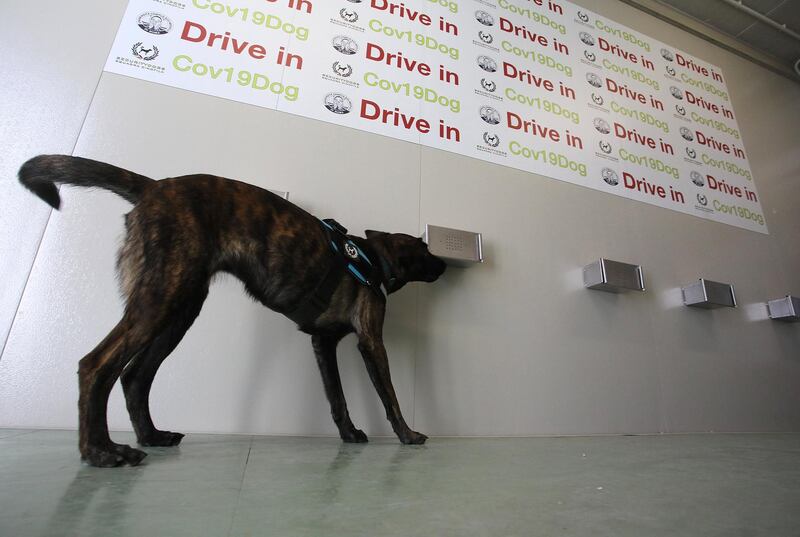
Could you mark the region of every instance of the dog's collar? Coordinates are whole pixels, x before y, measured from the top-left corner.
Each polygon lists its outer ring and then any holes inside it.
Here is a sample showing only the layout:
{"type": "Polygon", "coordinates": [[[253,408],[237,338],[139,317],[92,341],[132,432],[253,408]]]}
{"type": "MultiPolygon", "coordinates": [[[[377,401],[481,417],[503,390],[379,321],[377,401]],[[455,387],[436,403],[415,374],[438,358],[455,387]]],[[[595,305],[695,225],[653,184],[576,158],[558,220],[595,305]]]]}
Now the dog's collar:
{"type": "Polygon", "coordinates": [[[390,291],[394,290],[394,288],[397,278],[389,264],[383,256],[376,254],[379,262],[382,275],[381,285],[383,286],[386,295],[388,295],[390,291]]]}

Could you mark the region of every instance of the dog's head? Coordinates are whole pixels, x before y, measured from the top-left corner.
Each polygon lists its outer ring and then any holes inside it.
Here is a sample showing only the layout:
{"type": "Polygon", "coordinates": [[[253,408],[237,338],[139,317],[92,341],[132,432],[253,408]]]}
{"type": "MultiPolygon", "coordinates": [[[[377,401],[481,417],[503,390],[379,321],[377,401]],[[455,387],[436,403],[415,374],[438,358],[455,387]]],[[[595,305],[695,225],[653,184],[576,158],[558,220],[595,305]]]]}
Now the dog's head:
{"type": "Polygon", "coordinates": [[[438,279],[445,271],[446,265],[441,259],[431,254],[426,243],[419,238],[400,233],[388,233],[370,230],[366,230],[367,241],[388,266],[388,273],[384,277],[389,281],[384,281],[388,294],[397,291],[407,283],[413,281],[432,282],[438,279]]]}

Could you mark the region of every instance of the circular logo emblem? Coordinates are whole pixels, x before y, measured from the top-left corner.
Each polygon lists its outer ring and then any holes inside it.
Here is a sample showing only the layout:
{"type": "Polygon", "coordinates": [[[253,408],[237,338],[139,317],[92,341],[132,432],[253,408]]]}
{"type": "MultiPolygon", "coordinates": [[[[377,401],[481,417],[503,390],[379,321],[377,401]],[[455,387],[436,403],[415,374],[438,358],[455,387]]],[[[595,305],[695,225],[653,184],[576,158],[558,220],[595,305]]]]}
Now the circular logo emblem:
{"type": "Polygon", "coordinates": [[[493,37],[490,33],[482,31],[478,31],[478,36],[481,41],[485,43],[490,44],[493,42],[493,37]]]}
{"type": "Polygon", "coordinates": [[[358,14],[354,10],[350,10],[346,8],[342,8],[339,13],[341,18],[347,22],[352,23],[356,22],[359,18],[358,14]]]}
{"type": "Polygon", "coordinates": [[[597,94],[593,92],[591,96],[592,100],[596,105],[601,106],[604,104],[604,100],[602,96],[597,94]]]}
{"type": "Polygon", "coordinates": [[[684,107],[680,105],[676,105],[675,108],[677,113],[683,116],[687,115],[686,114],[686,110],[684,107]]]}
{"type": "Polygon", "coordinates": [[[610,154],[612,152],[612,148],[611,144],[604,140],[603,140],[599,142],[599,147],[602,152],[606,154],[610,154]]]}
{"type": "Polygon", "coordinates": [[[324,100],[324,106],[330,111],[337,114],[346,114],[350,112],[352,108],[352,104],[349,98],[343,94],[335,93],[328,93],[324,100]]]}
{"type": "Polygon", "coordinates": [[[703,206],[707,206],[708,202],[708,200],[706,196],[700,193],[697,194],[697,199],[698,203],[703,206]]]}
{"type": "Polygon", "coordinates": [[[681,127],[679,131],[681,135],[685,140],[689,141],[693,141],[694,137],[691,131],[691,130],[686,127],[681,127]]]}
{"type": "Polygon", "coordinates": [[[580,32],[579,35],[580,40],[585,44],[589,46],[593,46],[595,45],[595,41],[594,37],[590,34],[586,32],[580,32]]]}
{"type": "Polygon", "coordinates": [[[686,153],[688,157],[692,159],[696,158],[696,152],[693,148],[687,147],[685,150],[686,153]]]}
{"type": "Polygon", "coordinates": [[[665,67],[666,71],[670,76],[675,76],[676,74],[676,70],[671,66],[669,65],[665,67]]]}
{"type": "Polygon", "coordinates": [[[617,173],[613,170],[609,168],[603,168],[601,172],[601,176],[604,181],[611,186],[616,186],[619,182],[617,173]]]}
{"type": "Polygon", "coordinates": [[[351,38],[347,36],[340,35],[335,37],[332,41],[333,48],[339,52],[348,55],[352,55],[357,53],[359,48],[357,43],[351,38]]]}
{"type": "Polygon", "coordinates": [[[587,60],[591,62],[595,62],[596,58],[596,56],[594,53],[587,49],[584,50],[584,55],[587,60]]]}
{"type": "Polygon", "coordinates": [[[592,86],[596,88],[598,88],[602,87],[602,81],[600,77],[596,74],[594,73],[587,73],[586,75],[586,79],[588,83],[592,86]]]}
{"type": "Polygon", "coordinates": [[[703,177],[700,173],[696,171],[692,171],[690,174],[691,181],[696,185],[701,187],[706,185],[703,177]]]}
{"type": "Polygon", "coordinates": [[[670,92],[674,98],[678,99],[679,100],[683,100],[683,93],[681,89],[675,86],[671,86],[670,88],[670,92]]]}
{"type": "Polygon", "coordinates": [[[484,132],[483,137],[484,142],[489,146],[495,148],[500,144],[500,139],[498,135],[488,132],[484,132]]]}
{"type": "Polygon", "coordinates": [[[482,106],[480,109],[480,117],[487,123],[492,125],[496,125],[500,123],[500,116],[499,112],[495,109],[489,106],[482,106]]]}
{"type": "Polygon", "coordinates": [[[357,259],[359,254],[357,248],[352,244],[348,242],[349,243],[345,243],[344,248],[346,255],[352,259],[357,259]]]}
{"type": "Polygon", "coordinates": [[[482,55],[477,58],[477,62],[480,68],[487,72],[496,72],[498,67],[495,60],[485,55],[482,55]]]}
{"type": "Polygon", "coordinates": [[[332,65],[333,72],[338,76],[345,78],[351,76],[353,70],[351,65],[337,61],[332,65]]]}
{"type": "Polygon", "coordinates": [[[137,42],[131,49],[134,56],[142,60],[146,61],[150,61],[154,59],[158,56],[159,52],[158,48],[154,45],[150,45],[150,48],[145,48],[142,42],[137,42]]]}
{"type": "Polygon", "coordinates": [[[578,11],[577,14],[578,17],[582,22],[587,23],[589,20],[589,16],[581,11],[578,11]]]}
{"type": "Polygon", "coordinates": [[[168,33],[173,27],[172,21],[165,15],[155,12],[145,12],[140,15],[137,20],[137,25],[143,30],[151,34],[158,35],[162,35],[168,33]]]}
{"type": "Polygon", "coordinates": [[[481,81],[481,85],[483,89],[491,93],[495,92],[496,90],[496,83],[490,80],[483,78],[482,77],[481,81]]]}
{"type": "Polygon", "coordinates": [[[660,51],[661,56],[666,60],[670,62],[674,61],[674,57],[673,53],[669,50],[663,47],[660,51]]]}
{"type": "Polygon", "coordinates": [[[493,16],[487,12],[482,10],[475,11],[475,17],[478,22],[486,26],[493,26],[495,21],[493,16]]]}
{"type": "Polygon", "coordinates": [[[602,134],[609,134],[611,130],[610,126],[608,122],[602,118],[596,118],[593,120],[593,124],[596,130],[602,134]]]}

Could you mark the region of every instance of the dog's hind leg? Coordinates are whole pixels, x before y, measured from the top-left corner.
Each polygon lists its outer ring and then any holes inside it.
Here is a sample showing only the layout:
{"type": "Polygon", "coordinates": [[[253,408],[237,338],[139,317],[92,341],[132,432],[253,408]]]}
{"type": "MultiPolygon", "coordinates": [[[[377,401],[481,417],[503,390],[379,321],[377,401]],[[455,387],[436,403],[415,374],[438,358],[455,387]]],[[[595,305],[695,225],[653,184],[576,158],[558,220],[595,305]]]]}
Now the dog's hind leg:
{"type": "Polygon", "coordinates": [[[126,364],[151,343],[158,332],[159,327],[155,318],[147,318],[127,312],[122,319],[99,345],[79,362],[79,447],[82,458],[93,466],[108,467],[118,466],[124,464],[137,465],[147,454],[127,446],[113,443],[109,436],[106,417],[107,404],[110,391],[126,364]]]}
{"type": "Polygon", "coordinates": [[[312,339],[312,343],[322,378],[326,394],[330,404],[332,417],[339,430],[342,440],[349,443],[362,443],[368,440],[366,434],[354,426],[349,415],[339,373],[336,348],[342,337],[314,335],[312,339]]]}
{"type": "Polygon", "coordinates": [[[204,301],[208,293],[208,288],[206,285],[202,290],[193,295],[178,311],[175,317],[168,320],[168,324],[148,347],[127,365],[121,376],[121,380],[128,410],[139,444],[143,446],[174,446],[180,443],[184,435],[180,433],[159,430],[154,426],[149,409],[149,395],[156,372],[164,360],[177,346],[200,312],[204,301]]]}

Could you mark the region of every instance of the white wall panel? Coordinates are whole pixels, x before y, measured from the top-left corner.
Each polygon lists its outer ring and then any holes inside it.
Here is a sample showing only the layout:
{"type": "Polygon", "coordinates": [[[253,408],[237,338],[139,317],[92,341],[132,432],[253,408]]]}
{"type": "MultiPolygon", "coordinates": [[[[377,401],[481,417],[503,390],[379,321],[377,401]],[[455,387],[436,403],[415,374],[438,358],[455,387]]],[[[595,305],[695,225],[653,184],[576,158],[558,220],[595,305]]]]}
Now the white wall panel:
{"type": "Polygon", "coordinates": [[[0,3],[0,48],[3,52],[3,66],[0,96],[0,181],[0,274],[4,283],[0,286],[0,350],[4,345],[50,212],[50,208],[25,192],[15,180],[20,165],[33,155],[41,153],[71,153],[116,32],[116,22],[123,14],[126,2],[122,0],[105,1],[101,3],[84,0],[65,2],[54,0],[41,0],[33,8],[30,2],[8,1],[0,3]]]}
{"type": "MultiPolygon", "coordinates": [[[[106,74],[101,82],[76,149],[76,154],[114,163],[157,178],[199,172],[214,173],[289,192],[292,200],[322,217],[333,216],[357,233],[377,227],[417,233],[419,147],[218,99],[106,74]]],[[[199,320],[156,378],[153,394],[154,416],[167,428],[207,431],[309,434],[335,433],[308,337],[298,332],[291,322],[249,300],[233,277],[222,277],[214,286],[199,320]]],[[[7,348],[0,365],[0,376],[21,379],[15,386],[0,386],[0,423],[70,427],[76,420],[76,362],[112,328],[122,313],[112,266],[122,230],[122,216],[130,206],[112,194],[65,188],[62,211],[54,215],[46,233],[7,348]],[[39,394],[38,384],[59,387],[39,394]]],[[[412,415],[415,290],[408,289],[390,304],[387,337],[396,389],[409,419],[412,415]]],[[[343,382],[348,389],[353,419],[375,432],[392,433],[351,337],[341,344],[343,382]]],[[[117,389],[112,398],[110,426],[129,428],[121,392],[117,389]]]]}
{"type": "MultiPolygon", "coordinates": [[[[359,234],[367,226],[418,234],[427,223],[484,232],[486,263],[469,269],[451,269],[435,285],[414,285],[391,297],[386,333],[395,384],[406,418],[429,434],[504,435],[714,431],[800,430],[800,329],[766,320],[763,302],[790,292],[800,295],[800,152],[800,87],[620,3],[602,0],[580,4],[723,68],[771,234],[757,234],[464,157],[314,121],[108,74],[102,77],[75,152],[157,177],[196,172],[216,173],[291,193],[291,199],[319,216],[333,216],[359,234]],[[580,267],[602,256],[644,265],[647,293],[619,295],[583,290],[580,267]],[[735,283],[740,307],[734,310],[700,311],[682,307],[679,286],[701,277],[735,283]]],[[[113,271],[114,252],[128,205],[110,193],[65,189],[63,212],[52,214],[0,364],[0,426],[74,427],[77,421],[77,362],[115,323],[121,312],[113,271]]],[[[155,381],[153,406],[156,423],[175,430],[308,434],[335,434],[308,339],[286,320],[248,300],[232,277],[216,282],[202,315],[155,381]]],[[[350,337],[341,346],[343,377],[354,421],[372,435],[391,432],[350,337]]],[[[2,231],[1,243],[24,252],[29,267],[46,219],[45,205],[8,181],[17,215],[42,214],[33,227],[21,216],[2,231]]],[[[71,97],[75,107],[61,106],[27,126],[26,142],[14,147],[14,162],[42,152],[71,150],[49,141],[46,117],[72,125],[87,112],[88,100],[71,97]]],[[[28,272],[24,261],[10,263],[3,254],[2,315],[11,319],[28,272]]],[[[100,30],[88,38],[98,49],[110,42],[123,6],[94,10],[100,30]]],[[[35,96],[30,107],[14,107],[3,93],[4,114],[24,126],[28,108],[39,111],[53,100],[48,94],[35,96]]],[[[120,392],[114,391],[110,414],[112,428],[129,428],[120,392]]],[[[49,72],[44,59],[35,56],[19,71],[49,72]]],[[[85,58],[82,69],[99,71],[105,54],[85,58]]],[[[82,72],[61,74],[66,87],[86,77],[82,72]]],[[[8,15],[20,22],[31,16],[16,8],[8,15]]],[[[3,160],[3,171],[11,177],[17,164],[3,160]]]]}

